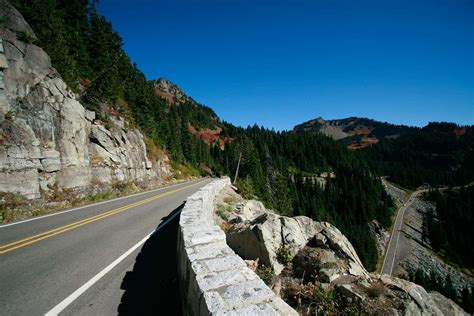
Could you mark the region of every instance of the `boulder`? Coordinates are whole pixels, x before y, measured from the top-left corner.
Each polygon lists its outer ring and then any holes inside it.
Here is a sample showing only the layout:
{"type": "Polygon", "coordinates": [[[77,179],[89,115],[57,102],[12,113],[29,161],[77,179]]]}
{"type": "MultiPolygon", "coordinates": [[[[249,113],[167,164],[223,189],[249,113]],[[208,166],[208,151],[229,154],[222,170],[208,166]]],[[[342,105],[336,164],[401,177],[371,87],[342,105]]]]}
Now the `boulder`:
{"type": "Polygon", "coordinates": [[[245,200],[236,204],[234,212],[235,216],[233,222],[239,223],[240,222],[252,221],[261,215],[265,213],[266,210],[262,202],[255,200],[245,200]]]}
{"type": "MultiPolygon", "coordinates": [[[[287,248],[292,258],[302,249],[307,245],[310,240],[315,240],[320,246],[332,249],[332,253],[336,252],[341,256],[349,261],[349,266],[340,271],[334,271],[330,269],[321,273],[326,276],[332,281],[338,273],[348,273],[357,276],[367,277],[368,275],[354,249],[346,237],[336,228],[328,223],[316,222],[305,216],[290,217],[282,216],[263,210],[259,207],[252,214],[259,212],[265,212],[252,221],[247,221],[238,225],[234,225],[227,233],[227,240],[231,248],[245,259],[254,260],[258,257],[262,263],[273,268],[277,275],[283,270],[284,266],[277,258],[278,250],[283,246],[287,248]]],[[[326,255],[326,259],[331,255],[326,255]]]]}
{"type": "Polygon", "coordinates": [[[400,291],[407,294],[408,298],[405,302],[406,307],[405,314],[410,315],[468,315],[462,309],[449,299],[438,293],[429,293],[422,287],[409,281],[390,276],[384,274],[379,279],[392,290],[400,291]],[[445,313],[452,311],[455,313],[445,313]]]}
{"type": "Polygon", "coordinates": [[[467,313],[454,302],[450,299],[437,292],[429,292],[429,294],[431,298],[444,315],[450,315],[455,316],[468,315],[468,313],[467,313]]]}
{"type": "Polygon", "coordinates": [[[352,284],[341,284],[336,287],[339,293],[345,297],[345,298],[351,302],[355,302],[360,303],[364,301],[365,300],[365,296],[357,292],[352,284]]]}

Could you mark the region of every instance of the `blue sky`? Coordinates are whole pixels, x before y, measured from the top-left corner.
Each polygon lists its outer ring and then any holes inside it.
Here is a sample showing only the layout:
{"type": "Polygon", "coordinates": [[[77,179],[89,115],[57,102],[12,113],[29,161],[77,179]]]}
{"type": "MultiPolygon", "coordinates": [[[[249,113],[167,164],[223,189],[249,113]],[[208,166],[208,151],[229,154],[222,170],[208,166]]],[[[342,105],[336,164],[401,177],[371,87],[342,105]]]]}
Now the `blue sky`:
{"type": "Polygon", "coordinates": [[[360,116],[401,124],[421,126],[430,121],[451,121],[461,124],[474,124],[474,0],[358,0],[294,1],[178,0],[159,1],[147,0],[101,0],[98,7],[100,12],[111,21],[124,40],[124,48],[149,79],[165,77],[178,84],[197,101],[213,108],[221,118],[237,125],[246,126],[254,123],[279,130],[290,129],[297,124],[319,116],[329,119],[360,116]]]}

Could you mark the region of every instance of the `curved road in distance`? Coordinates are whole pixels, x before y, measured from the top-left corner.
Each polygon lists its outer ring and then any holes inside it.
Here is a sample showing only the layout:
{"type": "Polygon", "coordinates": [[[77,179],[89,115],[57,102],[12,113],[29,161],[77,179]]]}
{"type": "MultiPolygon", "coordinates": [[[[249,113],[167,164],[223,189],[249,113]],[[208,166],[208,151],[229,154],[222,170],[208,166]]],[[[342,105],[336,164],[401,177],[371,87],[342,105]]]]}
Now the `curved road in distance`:
{"type": "MultiPolygon", "coordinates": [[[[50,316],[59,313],[66,315],[116,315],[123,292],[120,288],[126,272],[132,270],[137,255],[142,245],[165,217],[182,204],[186,198],[213,179],[201,179],[158,189],[28,220],[0,226],[0,315],[42,315],[49,312],[50,316]]],[[[174,258],[163,258],[163,260],[173,260],[174,258]]]]}
{"type": "Polygon", "coordinates": [[[403,220],[406,209],[410,207],[413,202],[419,194],[428,191],[426,190],[419,190],[414,192],[406,202],[402,205],[398,211],[392,231],[392,233],[388,245],[386,249],[385,255],[380,274],[385,274],[392,275],[395,264],[397,253],[397,249],[400,237],[400,235],[403,223],[403,220]]]}

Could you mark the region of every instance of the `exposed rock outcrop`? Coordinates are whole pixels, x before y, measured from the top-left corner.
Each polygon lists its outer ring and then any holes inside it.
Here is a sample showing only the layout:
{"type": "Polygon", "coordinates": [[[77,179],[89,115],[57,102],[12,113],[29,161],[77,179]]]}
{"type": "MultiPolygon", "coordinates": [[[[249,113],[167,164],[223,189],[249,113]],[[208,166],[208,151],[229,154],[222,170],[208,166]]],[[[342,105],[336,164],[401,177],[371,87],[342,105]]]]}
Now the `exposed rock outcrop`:
{"type": "Polygon", "coordinates": [[[404,300],[404,314],[409,315],[468,315],[460,307],[451,300],[436,292],[429,293],[422,287],[409,281],[386,275],[382,275],[380,279],[396,296],[398,298],[404,300]],[[399,292],[404,295],[399,295],[399,292]],[[408,298],[403,296],[408,295],[408,298]]]}
{"type": "Polygon", "coordinates": [[[18,11],[6,2],[2,0],[0,14],[0,37],[3,41],[0,45],[0,191],[19,193],[30,199],[39,198],[42,191],[66,188],[82,191],[93,181],[109,183],[115,180],[143,181],[147,179],[157,179],[171,173],[165,157],[159,161],[150,162],[147,158],[144,136],[136,129],[124,130],[121,117],[111,117],[111,129],[106,129],[100,122],[95,120],[95,113],[87,110],[80,103],[77,97],[66,85],[56,70],[52,68],[49,56],[39,47],[32,43],[19,40],[19,34],[26,34],[34,40],[36,36],[18,11]]]}
{"type": "MultiPolygon", "coordinates": [[[[322,248],[330,249],[349,263],[345,269],[336,269],[340,275],[345,273],[356,276],[368,276],[357,254],[349,240],[334,226],[325,222],[316,222],[305,216],[289,217],[277,215],[272,211],[265,210],[260,201],[244,201],[236,204],[234,211],[237,219],[233,223],[237,222],[227,233],[227,241],[234,250],[245,259],[253,260],[257,258],[264,264],[273,268],[277,275],[285,268],[278,258],[278,253],[283,247],[287,249],[292,259],[310,241],[322,248]]],[[[326,271],[328,275],[332,271],[326,271]]]]}
{"type": "Polygon", "coordinates": [[[385,253],[385,249],[390,237],[389,233],[387,232],[377,220],[372,220],[367,224],[369,228],[369,231],[372,236],[376,242],[376,245],[379,258],[383,257],[385,253]]]}
{"type": "Polygon", "coordinates": [[[304,216],[292,217],[280,216],[270,210],[266,210],[259,201],[246,201],[229,189],[215,202],[226,206],[229,221],[224,225],[228,244],[237,254],[253,263],[262,264],[267,267],[271,267],[276,275],[271,282],[286,301],[301,312],[307,314],[317,313],[318,308],[328,308],[329,312],[351,313],[355,311],[371,314],[404,315],[467,315],[456,303],[436,292],[428,292],[422,287],[412,282],[387,275],[377,275],[368,273],[363,266],[354,248],[347,238],[333,225],[323,222],[316,222],[304,216]],[[338,292],[337,302],[331,301],[322,293],[338,292]],[[335,303],[337,307],[331,311],[335,303]],[[309,302],[306,306],[304,301],[309,302]]]}
{"type": "Polygon", "coordinates": [[[182,89],[176,84],[173,83],[167,79],[163,78],[154,81],[155,94],[160,97],[166,99],[169,105],[178,105],[187,102],[196,103],[193,99],[184,93],[182,89]]]}

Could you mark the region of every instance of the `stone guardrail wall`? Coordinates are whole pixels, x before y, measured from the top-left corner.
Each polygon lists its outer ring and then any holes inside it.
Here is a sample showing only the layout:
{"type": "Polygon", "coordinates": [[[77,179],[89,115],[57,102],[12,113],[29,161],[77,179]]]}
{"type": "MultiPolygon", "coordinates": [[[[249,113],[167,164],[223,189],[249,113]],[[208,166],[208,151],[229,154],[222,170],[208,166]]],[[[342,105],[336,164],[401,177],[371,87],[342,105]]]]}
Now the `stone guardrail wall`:
{"type": "Polygon", "coordinates": [[[295,311],[280,298],[251,270],[247,266],[243,259],[237,255],[226,243],[226,235],[215,223],[213,217],[215,197],[227,186],[231,185],[230,179],[226,177],[209,183],[187,199],[186,203],[181,213],[178,241],[178,252],[180,292],[183,303],[183,311],[185,315],[298,315],[295,311]]]}

